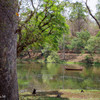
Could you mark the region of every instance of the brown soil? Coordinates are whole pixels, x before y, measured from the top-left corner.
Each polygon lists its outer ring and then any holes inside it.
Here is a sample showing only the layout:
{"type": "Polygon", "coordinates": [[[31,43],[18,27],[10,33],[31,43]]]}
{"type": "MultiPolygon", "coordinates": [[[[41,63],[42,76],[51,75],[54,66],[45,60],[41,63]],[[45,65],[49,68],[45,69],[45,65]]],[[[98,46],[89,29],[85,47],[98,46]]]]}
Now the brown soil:
{"type": "MultiPolygon", "coordinates": [[[[83,54],[69,53],[65,53],[65,60],[69,62],[80,62],[84,60],[87,55],[90,55],[88,54],[83,54]]],[[[41,58],[39,59],[44,59],[44,57],[39,56],[42,54],[40,53],[34,53],[30,52],[31,58],[34,59],[37,57],[41,58]]],[[[95,54],[94,59],[94,61],[100,62],[100,54],[95,54]]],[[[59,56],[62,61],[63,59],[64,58],[62,53],[58,53],[59,56]]],[[[22,58],[24,59],[28,59],[29,57],[29,55],[27,55],[22,58]]]]}

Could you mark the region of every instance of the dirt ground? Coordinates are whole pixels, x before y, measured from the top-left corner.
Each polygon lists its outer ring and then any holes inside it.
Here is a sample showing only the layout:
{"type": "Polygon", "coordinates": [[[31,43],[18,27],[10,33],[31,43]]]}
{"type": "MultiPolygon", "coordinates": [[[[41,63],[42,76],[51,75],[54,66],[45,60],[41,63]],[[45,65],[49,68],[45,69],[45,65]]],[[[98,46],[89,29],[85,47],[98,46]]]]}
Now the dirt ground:
{"type": "MultiPolygon", "coordinates": [[[[69,53],[65,53],[65,60],[71,62],[80,62],[84,60],[86,56],[89,56],[89,54],[81,54],[69,53]]],[[[99,62],[100,62],[100,54],[96,54],[92,57],[94,57],[94,61],[99,62]]],[[[61,59],[63,59],[63,55],[60,53],[59,55],[61,59]]]]}
{"type": "MultiPolygon", "coordinates": [[[[76,53],[65,53],[64,55],[63,53],[58,53],[58,54],[61,60],[63,60],[64,59],[65,61],[68,61],[68,62],[80,62],[84,60],[86,56],[88,56],[89,54],[76,54],[76,53]],[[65,59],[64,58],[65,58],[65,59]]],[[[39,59],[44,59],[45,58],[40,56],[41,55],[41,53],[32,53],[32,52],[30,52],[30,55],[27,55],[22,58],[25,59],[29,58],[29,57],[33,59],[35,59],[36,57],[39,57],[39,59]]],[[[96,54],[94,55],[94,60],[95,62],[100,62],[100,54],[96,54]]]]}

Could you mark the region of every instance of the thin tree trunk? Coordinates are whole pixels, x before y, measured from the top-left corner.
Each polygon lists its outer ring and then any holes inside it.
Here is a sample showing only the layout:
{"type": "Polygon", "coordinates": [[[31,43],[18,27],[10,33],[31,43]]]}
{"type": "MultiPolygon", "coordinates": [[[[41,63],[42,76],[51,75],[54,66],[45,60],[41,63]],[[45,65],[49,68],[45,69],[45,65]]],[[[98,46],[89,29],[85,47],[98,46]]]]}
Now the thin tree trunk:
{"type": "Polygon", "coordinates": [[[29,58],[31,58],[30,51],[27,51],[29,58]]]}
{"type": "Polygon", "coordinates": [[[18,5],[17,4],[17,0],[0,0],[0,100],[17,100],[19,99],[18,94],[18,87],[17,80],[16,63],[16,55],[17,39],[17,34],[15,34],[15,32],[17,28],[17,22],[18,16],[16,15],[18,8],[17,10],[18,5]]]}

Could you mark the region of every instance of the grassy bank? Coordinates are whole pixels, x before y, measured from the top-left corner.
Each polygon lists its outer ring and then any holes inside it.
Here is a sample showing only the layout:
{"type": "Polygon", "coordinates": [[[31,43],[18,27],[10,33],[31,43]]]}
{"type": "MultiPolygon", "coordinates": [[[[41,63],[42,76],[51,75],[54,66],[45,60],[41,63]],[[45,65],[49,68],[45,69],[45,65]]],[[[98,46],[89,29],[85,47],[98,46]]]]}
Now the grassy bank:
{"type": "Polygon", "coordinates": [[[43,59],[41,59],[35,60],[31,58],[26,58],[28,59],[17,59],[17,62],[25,61],[32,62],[47,63],[55,63],[67,65],[68,64],[76,64],[86,66],[94,66],[99,67],[100,66],[100,62],[98,62],[94,61],[92,65],[88,63],[80,62],[67,61],[63,60],[59,60],[59,62],[47,62],[43,59]]]}
{"type": "Polygon", "coordinates": [[[38,91],[36,95],[32,95],[32,94],[28,92],[24,93],[20,93],[20,100],[100,100],[100,90],[84,90],[84,92],[81,92],[81,90],[73,89],[75,90],[69,89],[65,89],[65,90],[51,91],[39,92],[38,91]],[[58,94],[62,95],[60,96],[62,97],[57,97],[58,94]]]}

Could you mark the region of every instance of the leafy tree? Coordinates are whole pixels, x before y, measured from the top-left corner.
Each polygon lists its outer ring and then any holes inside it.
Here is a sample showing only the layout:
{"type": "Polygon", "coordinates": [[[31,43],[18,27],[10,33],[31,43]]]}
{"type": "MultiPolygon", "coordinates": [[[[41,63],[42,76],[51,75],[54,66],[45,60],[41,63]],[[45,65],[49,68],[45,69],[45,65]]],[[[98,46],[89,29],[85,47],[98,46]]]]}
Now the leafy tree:
{"type": "Polygon", "coordinates": [[[88,39],[87,44],[85,48],[87,51],[88,49],[88,51],[91,55],[95,53],[100,53],[100,44],[99,46],[100,42],[100,34],[99,36],[100,33],[99,33],[95,36],[91,36],[89,40],[88,39]]]}
{"type": "Polygon", "coordinates": [[[68,48],[75,51],[78,52],[82,51],[87,44],[87,42],[90,37],[90,33],[87,31],[83,31],[81,32],[77,32],[76,34],[77,36],[76,37],[72,39],[71,44],[67,47],[70,47],[68,48]]]}
{"type": "Polygon", "coordinates": [[[70,20],[80,19],[81,18],[85,19],[87,14],[87,10],[86,9],[83,5],[83,4],[79,2],[74,2],[76,3],[72,3],[71,6],[71,10],[70,17],[69,15],[70,20]]]}
{"type": "Polygon", "coordinates": [[[70,26],[72,35],[75,36],[76,34],[74,33],[78,32],[83,31],[81,30],[86,29],[86,26],[85,26],[87,19],[87,13],[86,6],[85,8],[83,4],[79,2],[74,2],[76,3],[71,3],[69,7],[70,11],[69,17],[70,23],[69,22],[70,26]]]}
{"type": "Polygon", "coordinates": [[[16,0],[0,0],[0,99],[3,100],[18,100],[19,96],[18,98],[18,87],[17,80],[16,63],[16,52],[17,42],[16,44],[17,40],[17,34],[15,34],[16,28],[17,30],[18,16],[17,17],[18,9],[18,3],[17,5],[18,1],[16,0]]]}
{"type": "Polygon", "coordinates": [[[100,53],[100,44],[99,46],[100,42],[100,32],[97,32],[99,33],[95,36],[91,36],[89,40],[87,41],[87,45],[85,46],[85,50],[87,50],[89,54],[89,56],[86,56],[85,62],[90,63],[88,64],[93,64],[93,60],[94,60],[93,56],[98,53],[100,53]]]}
{"type": "Polygon", "coordinates": [[[100,0],[98,0],[98,2],[96,6],[97,10],[96,17],[100,23],[100,0]]]}
{"type": "Polygon", "coordinates": [[[62,3],[59,2],[59,0],[51,1],[53,0],[42,0],[42,2],[39,6],[40,8],[37,12],[36,10],[32,11],[29,9],[27,9],[27,12],[23,13],[25,20],[23,20],[20,22],[19,29],[16,31],[19,33],[18,40],[18,47],[17,45],[18,55],[22,52],[22,51],[31,46],[31,47],[35,47],[33,46],[37,45],[41,47],[43,47],[43,44],[48,43],[54,48],[54,47],[57,48],[58,41],[57,39],[62,36],[62,33],[68,33],[68,29],[69,29],[68,25],[66,23],[65,18],[61,15],[61,11],[62,11],[64,7],[63,7],[62,3]],[[26,16],[29,15],[28,17],[26,16]]]}

